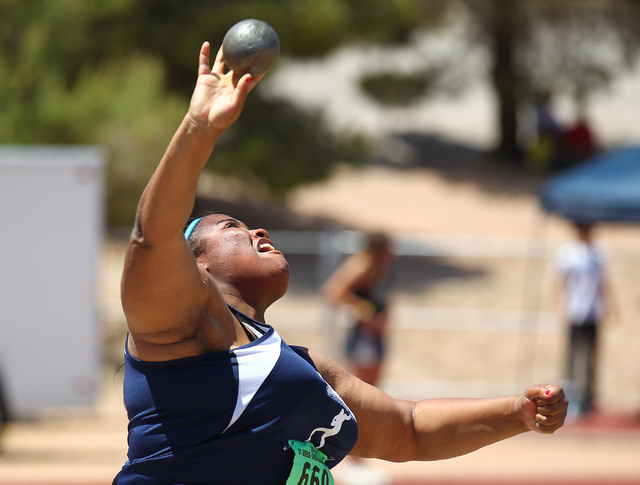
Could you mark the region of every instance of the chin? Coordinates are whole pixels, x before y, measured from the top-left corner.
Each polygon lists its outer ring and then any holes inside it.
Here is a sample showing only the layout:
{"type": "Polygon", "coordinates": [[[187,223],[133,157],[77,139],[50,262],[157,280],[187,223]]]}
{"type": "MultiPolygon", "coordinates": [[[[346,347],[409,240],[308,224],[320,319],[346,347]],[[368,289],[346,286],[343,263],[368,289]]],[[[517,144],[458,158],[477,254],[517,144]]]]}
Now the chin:
{"type": "Polygon", "coordinates": [[[290,279],[290,269],[288,264],[283,258],[284,264],[280,267],[280,271],[276,274],[273,275],[273,288],[278,288],[279,291],[274,290],[276,297],[274,300],[275,301],[283,297],[287,292],[290,279]]]}
{"type": "Polygon", "coordinates": [[[282,290],[280,296],[277,298],[280,298],[285,295],[288,289],[289,282],[290,278],[290,271],[289,266],[290,265],[286,264],[286,268],[283,268],[281,275],[282,280],[280,284],[281,284],[282,290]]]}
{"type": "Polygon", "coordinates": [[[286,276],[287,282],[288,284],[288,281],[290,273],[290,268],[289,264],[283,255],[280,255],[278,267],[278,271],[280,275],[285,276],[286,276]]]}

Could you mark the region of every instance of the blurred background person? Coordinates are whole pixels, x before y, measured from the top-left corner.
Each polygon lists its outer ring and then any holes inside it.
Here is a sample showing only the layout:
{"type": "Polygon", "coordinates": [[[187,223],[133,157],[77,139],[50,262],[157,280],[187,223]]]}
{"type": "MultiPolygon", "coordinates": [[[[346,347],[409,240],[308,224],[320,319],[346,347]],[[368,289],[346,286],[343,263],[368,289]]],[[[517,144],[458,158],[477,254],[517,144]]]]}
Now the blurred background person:
{"type": "Polygon", "coordinates": [[[535,132],[534,137],[535,141],[532,144],[527,153],[527,158],[529,165],[539,172],[546,172],[550,170],[554,167],[557,154],[557,146],[563,130],[553,111],[552,104],[551,94],[547,92],[542,92],[537,95],[534,105],[535,132]]]}
{"type": "Polygon", "coordinates": [[[330,303],[347,309],[353,320],[348,332],[345,351],[350,371],[360,379],[372,385],[377,386],[381,375],[385,353],[386,335],[389,317],[388,309],[394,257],[389,237],[381,231],[367,235],[364,250],[347,258],[329,278],[322,288],[323,294],[330,303]]]}
{"type": "Polygon", "coordinates": [[[556,169],[561,170],[580,163],[584,161],[598,152],[598,145],[589,120],[584,110],[581,110],[575,123],[564,129],[558,143],[558,157],[556,169]]]}
{"type": "Polygon", "coordinates": [[[598,335],[600,326],[611,309],[611,299],[607,276],[608,255],[604,248],[594,240],[592,224],[575,222],[576,240],[567,242],[558,248],[555,255],[555,263],[561,282],[561,313],[570,327],[567,369],[567,376],[573,396],[573,408],[575,413],[580,415],[594,410],[597,362],[598,335]]]}

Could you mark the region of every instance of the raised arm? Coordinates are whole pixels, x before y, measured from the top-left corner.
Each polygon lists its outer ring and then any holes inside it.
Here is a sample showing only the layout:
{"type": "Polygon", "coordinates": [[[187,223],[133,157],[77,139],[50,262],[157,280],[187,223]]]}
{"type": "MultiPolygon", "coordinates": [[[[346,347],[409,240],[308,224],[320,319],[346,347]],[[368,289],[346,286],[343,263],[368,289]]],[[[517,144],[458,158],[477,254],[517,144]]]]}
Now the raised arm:
{"type": "Polygon", "coordinates": [[[358,442],[352,452],[355,456],[380,458],[388,461],[437,460],[463,455],[485,446],[530,430],[542,433],[552,433],[563,425],[568,403],[561,388],[557,386],[536,385],[528,388],[523,395],[485,399],[433,399],[415,402],[394,399],[382,391],[361,381],[348,373],[337,363],[317,352],[310,351],[310,355],[322,375],[344,400],[356,416],[359,428],[358,442]]]}
{"type": "Polygon", "coordinates": [[[234,86],[231,73],[224,74],[224,60],[220,49],[212,68],[209,63],[210,44],[205,42],[200,50],[198,76],[188,111],[170,143],[160,163],[144,191],[139,203],[134,227],[126,257],[121,286],[122,300],[131,335],[159,344],[173,343],[188,338],[198,331],[197,326],[205,304],[210,305],[213,288],[210,280],[198,266],[181,232],[193,208],[198,177],[211,154],[217,139],[240,116],[247,94],[260,79],[252,79],[250,75],[245,75],[234,86]]]}

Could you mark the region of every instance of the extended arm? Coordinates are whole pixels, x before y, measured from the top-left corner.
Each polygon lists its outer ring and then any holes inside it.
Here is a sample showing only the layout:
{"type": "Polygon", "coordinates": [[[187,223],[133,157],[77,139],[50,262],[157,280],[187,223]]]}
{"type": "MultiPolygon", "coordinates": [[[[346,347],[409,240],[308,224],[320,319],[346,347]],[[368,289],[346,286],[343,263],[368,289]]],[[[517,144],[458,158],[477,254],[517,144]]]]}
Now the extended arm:
{"type": "Polygon", "coordinates": [[[211,301],[211,284],[198,266],[182,234],[182,230],[193,208],[198,178],[213,149],[217,139],[240,115],[247,94],[259,80],[246,75],[234,86],[230,73],[224,74],[224,60],[220,50],[212,68],[209,64],[210,43],[204,43],[200,51],[198,77],[188,111],[142,195],[138,208],[135,224],[125,262],[121,288],[123,306],[131,333],[158,344],[173,343],[190,337],[198,330],[194,325],[206,303],[211,301]]]}
{"type": "Polygon", "coordinates": [[[542,433],[552,433],[563,425],[568,403],[560,386],[530,386],[523,395],[485,399],[435,399],[413,402],[393,399],[384,392],[357,379],[332,360],[316,352],[310,351],[310,355],[325,378],[345,401],[354,413],[359,424],[359,439],[352,453],[357,456],[378,458],[390,461],[437,460],[463,455],[485,446],[530,430],[542,433]]]}

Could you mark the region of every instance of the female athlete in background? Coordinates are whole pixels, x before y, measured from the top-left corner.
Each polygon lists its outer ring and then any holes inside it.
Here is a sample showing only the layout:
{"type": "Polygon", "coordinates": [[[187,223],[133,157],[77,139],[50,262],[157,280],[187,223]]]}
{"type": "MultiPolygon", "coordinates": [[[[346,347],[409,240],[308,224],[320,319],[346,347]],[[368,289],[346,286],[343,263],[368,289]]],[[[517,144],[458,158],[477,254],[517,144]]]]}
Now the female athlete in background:
{"type": "Polygon", "coordinates": [[[366,236],[366,242],[363,250],[348,257],[324,284],[322,290],[328,301],[334,305],[347,308],[354,321],[348,330],[346,342],[346,355],[350,372],[366,383],[377,386],[381,375],[386,348],[386,335],[389,319],[389,303],[393,261],[394,257],[389,237],[379,231],[366,236]]]}

